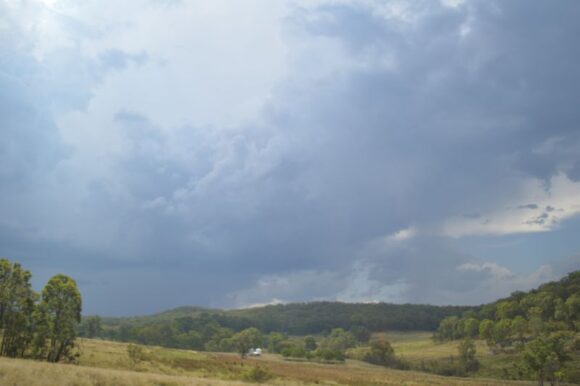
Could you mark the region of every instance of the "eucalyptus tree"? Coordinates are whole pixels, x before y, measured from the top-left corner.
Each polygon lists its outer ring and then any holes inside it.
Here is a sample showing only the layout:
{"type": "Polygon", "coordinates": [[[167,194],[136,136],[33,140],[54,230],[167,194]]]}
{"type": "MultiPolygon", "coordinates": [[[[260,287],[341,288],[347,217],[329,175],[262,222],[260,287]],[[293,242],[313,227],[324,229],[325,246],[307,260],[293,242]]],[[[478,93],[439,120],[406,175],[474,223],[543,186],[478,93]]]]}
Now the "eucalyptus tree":
{"type": "Polygon", "coordinates": [[[2,342],[0,346],[0,355],[14,357],[23,356],[28,346],[32,339],[32,315],[34,310],[36,295],[31,287],[30,281],[31,275],[29,271],[22,269],[21,265],[17,263],[12,263],[5,259],[0,259],[0,328],[2,331],[2,342]]]}
{"type": "Polygon", "coordinates": [[[57,362],[63,359],[70,359],[77,334],[77,329],[81,319],[81,311],[82,305],[81,296],[76,283],[72,278],[62,274],[58,274],[50,279],[42,291],[41,301],[38,308],[37,317],[39,329],[36,342],[39,355],[43,356],[50,362],[57,362]]]}

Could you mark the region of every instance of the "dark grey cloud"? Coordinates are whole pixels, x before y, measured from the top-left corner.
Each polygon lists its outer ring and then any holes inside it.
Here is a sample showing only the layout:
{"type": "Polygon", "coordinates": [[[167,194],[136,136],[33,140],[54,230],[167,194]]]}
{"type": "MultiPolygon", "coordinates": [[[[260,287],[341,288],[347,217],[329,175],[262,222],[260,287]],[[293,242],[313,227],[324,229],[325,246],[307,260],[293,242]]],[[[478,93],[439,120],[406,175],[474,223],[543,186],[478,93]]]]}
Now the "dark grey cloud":
{"type": "MultiPolygon", "coordinates": [[[[507,282],[527,288],[562,272],[530,262],[521,265],[522,274],[463,251],[454,240],[441,235],[441,224],[453,217],[485,224],[499,221],[487,215],[498,208],[528,213],[527,224],[550,227],[571,203],[518,200],[529,179],[539,178],[550,193],[553,177],[562,176],[577,182],[580,162],[579,112],[575,105],[580,85],[578,35],[578,2],[539,3],[474,1],[453,8],[434,2],[413,2],[400,14],[389,8],[357,4],[290,7],[281,34],[288,47],[288,71],[275,83],[258,117],[227,126],[197,124],[195,118],[170,127],[154,119],[156,115],[131,100],[116,100],[113,80],[145,73],[155,87],[133,83],[135,98],[150,97],[160,111],[183,101],[152,63],[171,62],[139,47],[100,47],[89,58],[82,52],[83,40],[45,55],[43,61],[15,42],[25,41],[26,31],[15,31],[0,47],[12,59],[0,61],[0,175],[3,218],[0,227],[1,254],[23,260],[42,280],[60,270],[78,277],[89,313],[134,314],[184,304],[227,306],[266,302],[328,298],[474,304],[515,288],[507,282]]],[[[80,38],[97,41],[106,32],[95,27],[65,23],[68,29],[89,31],[80,38]]],[[[195,53],[183,78],[200,69],[205,47],[187,47],[195,53]]],[[[227,63],[227,68],[235,72],[236,63],[227,63]]]]}

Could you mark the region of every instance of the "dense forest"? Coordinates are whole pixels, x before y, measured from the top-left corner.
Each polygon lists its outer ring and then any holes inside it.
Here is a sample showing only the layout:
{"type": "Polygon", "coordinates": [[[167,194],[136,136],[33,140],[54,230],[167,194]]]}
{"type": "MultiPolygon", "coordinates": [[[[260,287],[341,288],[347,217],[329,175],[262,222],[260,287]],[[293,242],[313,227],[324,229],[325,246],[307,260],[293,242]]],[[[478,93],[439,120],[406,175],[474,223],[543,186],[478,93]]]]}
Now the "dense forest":
{"type": "Polygon", "coordinates": [[[440,324],[436,333],[437,338],[443,340],[480,337],[493,344],[504,346],[516,341],[525,341],[530,334],[536,335],[542,332],[571,331],[580,331],[580,271],[574,271],[559,281],[547,283],[527,293],[519,291],[513,293],[508,297],[463,313],[462,317],[452,316],[446,317],[440,324]]]}
{"type": "Polygon", "coordinates": [[[354,326],[363,326],[372,331],[396,330],[403,331],[407,330],[414,331],[418,330],[435,331],[442,319],[448,316],[459,316],[469,310],[474,310],[478,307],[417,305],[411,304],[367,303],[315,302],[271,305],[260,307],[230,310],[219,310],[185,306],[153,315],[122,318],[102,318],[102,323],[105,327],[114,329],[122,325],[133,327],[162,323],[169,324],[178,319],[186,317],[202,320],[210,320],[235,331],[250,327],[256,327],[265,332],[277,331],[295,335],[320,334],[336,328],[349,329],[354,326]]]}

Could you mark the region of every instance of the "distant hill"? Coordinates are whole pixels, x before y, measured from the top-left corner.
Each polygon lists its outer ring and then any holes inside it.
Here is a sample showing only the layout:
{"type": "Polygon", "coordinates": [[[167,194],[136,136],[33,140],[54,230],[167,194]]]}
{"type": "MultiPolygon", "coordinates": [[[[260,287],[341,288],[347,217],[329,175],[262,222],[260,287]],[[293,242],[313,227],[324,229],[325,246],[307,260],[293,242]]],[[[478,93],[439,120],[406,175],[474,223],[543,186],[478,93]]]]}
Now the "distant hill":
{"type": "Polygon", "coordinates": [[[559,322],[568,324],[571,329],[580,329],[580,325],[574,327],[574,323],[579,323],[580,315],[580,271],[574,271],[557,281],[548,282],[541,285],[537,288],[526,292],[520,291],[513,292],[510,296],[482,306],[475,315],[480,319],[490,319],[495,320],[504,319],[508,319],[520,316],[528,318],[530,314],[539,313],[536,315],[545,322],[559,322]]]}
{"type": "Polygon", "coordinates": [[[99,328],[90,328],[96,325],[86,317],[81,326],[81,335],[88,337],[101,337],[114,340],[208,351],[232,351],[232,337],[238,332],[255,326],[263,335],[275,332],[292,336],[327,335],[334,329],[343,329],[363,338],[373,332],[394,331],[433,331],[440,340],[452,340],[467,336],[477,337],[478,328],[466,328],[475,326],[485,319],[496,321],[521,317],[526,319],[533,316],[529,321],[531,326],[537,320],[551,330],[565,329],[576,332],[580,327],[577,323],[580,313],[580,272],[574,272],[557,282],[547,283],[534,290],[527,292],[518,291],[503,299],[480,306],[443,306],[408,304],[374,303],[349,303],[325,301],[271,305],[246,309],[224,310],[186,306],[151,315],[125,318],[103,318],[99,328]]]}
{"type": "Polygon", "coordinates": [[[168,323],[183,318],[193,318],[206,323],[213,322],[236,331],[250,327],[256,327],[265,332],[278,331],[294,335],[317,334],[327,332],[334,328],[349,329],[354,326],[363,326],[372,331],[399,330],[425,330],[434,331],[445,317],[454,315],[458,316],[469,310],[476,310],[478,307],[377,303],[310,302],[272,305],[250,308],[230,310],[222,310],[188,306],[181,307],[151,315],[131,317],[103,318],[104,327],[122,325],[141,326],[159,323],[168,323]]]}
{"type": "Polygon", "coordinates": [[[211,313],[224,312],[220,310],[195,306],[182,306],[176,308],[149,315],[129,317],[105,317],[101,319],[105,325],[119,325],[125,323],[136,325],[142,325],[160,322],[169,322],[182,317],[196,317],[203,313],[211,313]]]}
{"type": "Polygon", "coordinates": [[[295,335],[318,334],[328,332],[334,328],[350,329],[355,326],[364,327],[371,331],[397,330],[402,331],[435,331],[443,319],[453,316],[475,315],[480,318],[497,319],[497,312],[506,314],[511,317],[518,315],[525,315],[532,306],[539,306],[546,315],[553,315],[560,303],[564,302],[574,294],[580,294],[580,271],[576,271],[556,282],[545,283],[538,288],[527,292],[517,291],[505,298],[480,306],[441,306],[410,304],[372,303],[350,303],[325,301],[281,304],[241,309],[225,310],[191,306],[180,307],[151,315],[131,317],[103,318],[103,326],[116,328],[120,326],[138,327],[156,324],[170,324],[178,320],[191,319],[190,325],[202,326],[212,322],[222,327],[237,331],[250,327],[256,327],[265,333],[275,331],[295,335]]]}
{"type": "Polygon", "coordinates": [[[251,320],[251,324],[265,331],[279,331],[299,335],[327,332],[335,328],[349,329],[354,326],[363,326],[372,331],[399,330],[435,330],[442,319],[451,315],[460,315],[467,310],[476,309],[476,307],[419,305],[413,304],[365,303],[321,302],[311,302],[307,303],[298,303],[271,305],[263,307],[243,309],[227,311],[224,315],[251,320]]]}
{"type": "Polygon", "coordinates": [[[489,340],[496,340],[508,345],[517,335],[521,341],[531,333],[534,337],[544,333],[560,331],[567,331],[575,333],[580,331],[580,271],[574,271],[559,280],[543,284],[537,288],[527,292],[519,291],[513,292],[510,296],[482,306],[475,310],[467,312],[460,319],[452,316],[443,319],[437,331],[438,338],[442,340],[461,339],[465,337],[473,338],[481,334],[478,325],[484,321],[489,325],[498,324],[493,329],[498,331],[505,327],[506,332],[502,334],[497,333],[498,337],[491,336],[489,340]],[[513,331],[517,329],[513,326],[518,326],[519,333],[513,331]]]}

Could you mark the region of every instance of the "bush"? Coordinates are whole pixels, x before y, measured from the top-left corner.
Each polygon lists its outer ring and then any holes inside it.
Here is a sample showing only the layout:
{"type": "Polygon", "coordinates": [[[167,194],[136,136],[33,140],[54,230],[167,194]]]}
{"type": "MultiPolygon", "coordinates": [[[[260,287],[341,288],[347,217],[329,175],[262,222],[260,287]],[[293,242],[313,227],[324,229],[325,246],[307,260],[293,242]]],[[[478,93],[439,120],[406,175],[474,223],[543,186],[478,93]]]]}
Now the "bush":
{"type": "Polygon", "coordinates": [[[466,372],[476,372],[479,368],[480,364],[476,357],[476,347],[474,343],[471,339],[464,339],[458,347],[460,362],[466,372]]]}
{"type": "Polygon", "coordinates": [[[282,354],[284,357],[303,358],[307,357],[308,352],[303,348],[298,346],[291,346],[282,350],[282,354]]]}
{"type": "Polygon", "coordinates": [[[422,361],[418,370],[422,371],[436,374],[446,376],[459,376],[463,377],[467,375],[464,366],[458,361],[453,357],[447,359],[428,361],[422,361]]]}
{"type": "Polygon", "coordinates": [[[342,362],[345,360],[343,352],[338,350],[326,349],[322,348],[317,350],[315,356],[320,359],[326,361],[338,361],[342,362]]]}
{"type": "Polygon", "coordinates": [[[366,350],[360,359],[366,362],[377,365],[398,369],[405,370],[410,368],[410,365],[405,361],[395,356],[394,350],[388,341],[384,340],[376,340],[372,342],[371,347],[366,349],[366,350]]]}
{"type": "Polygon", "coordinates": [[[366,352],[363,357],[363,361],[374,364],[386,366],[394,357],[394,350],[388,341],[384,340],[377,340],[372,342],[370,350],[366,352]]]}
{"type": "Polygon", "coordinates": [[[256,366],[252,367],[245,372],[242,377],[245,381],[261,383],[267,381],[272,378],[272,374],[266,370],[260,367],[256,366]]]}
{"type": "Polygon", "coordinates": [[[134,366],[145,359],[145,354],[142,347],[137,345],[131,344],[130,343],[127,347],[127,352],[129,359],[134,366]]]}

